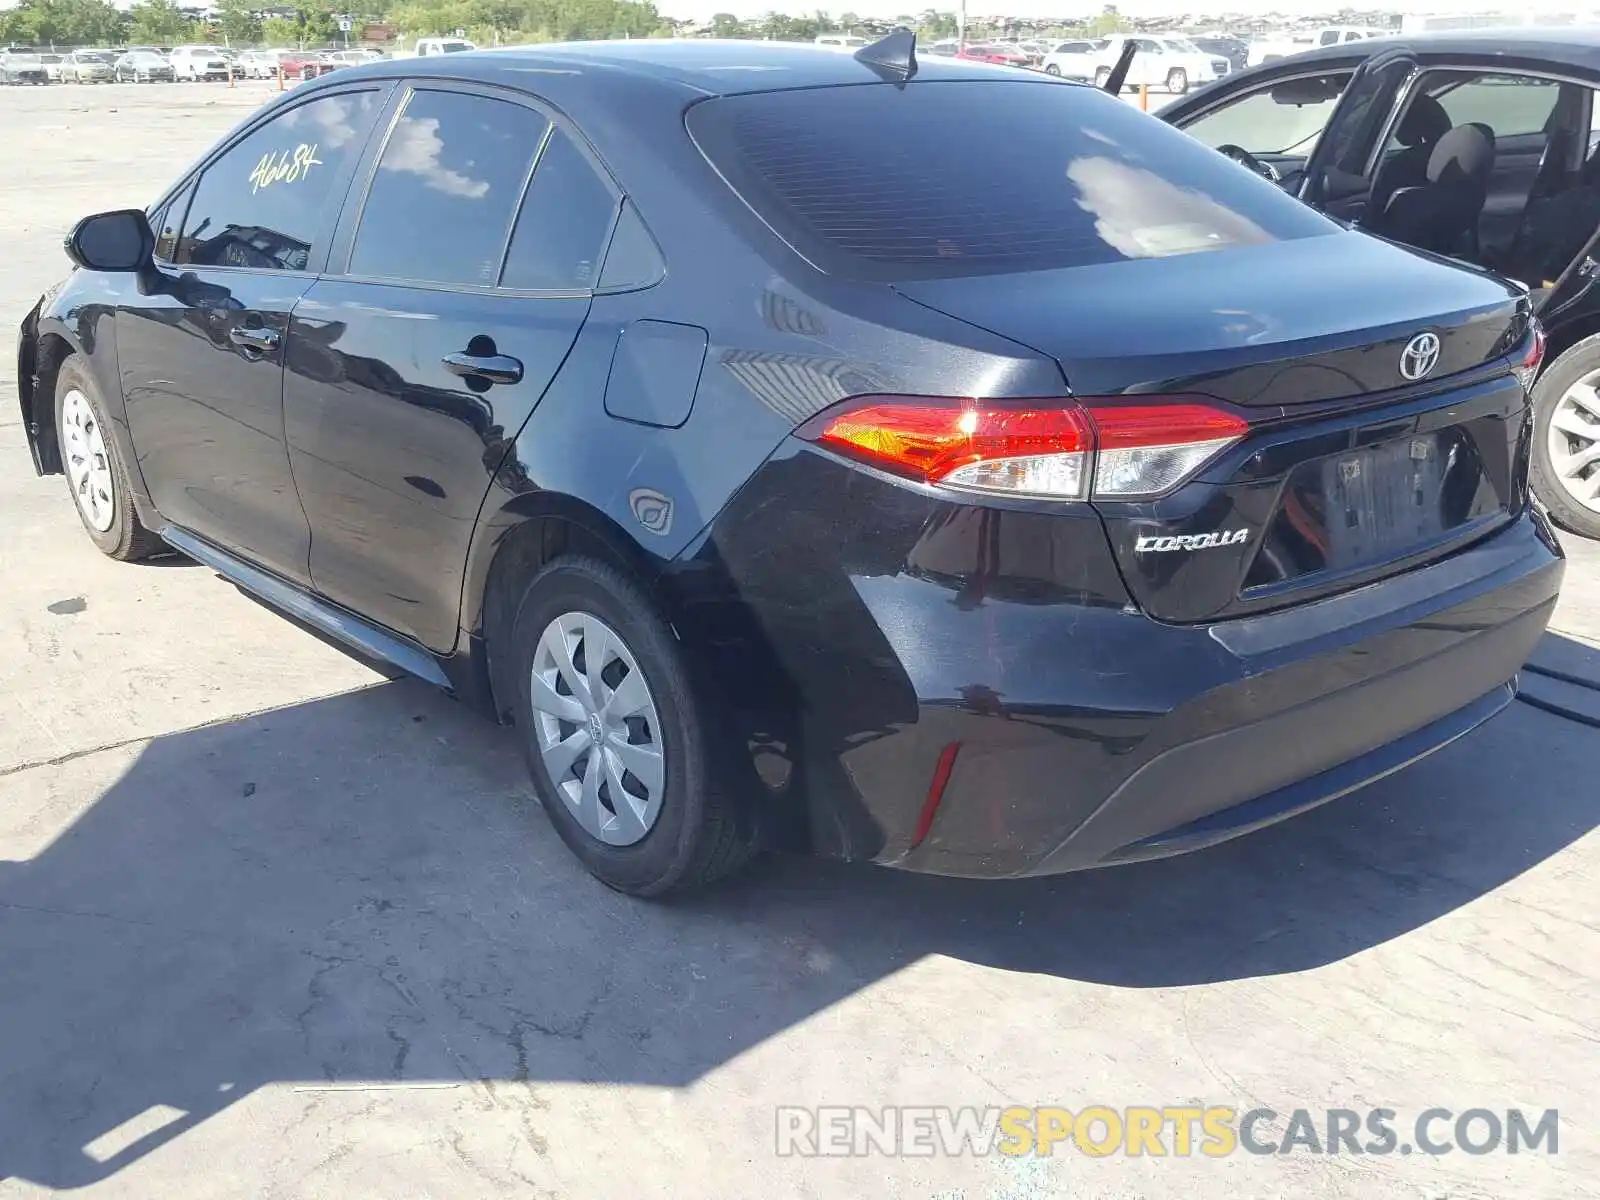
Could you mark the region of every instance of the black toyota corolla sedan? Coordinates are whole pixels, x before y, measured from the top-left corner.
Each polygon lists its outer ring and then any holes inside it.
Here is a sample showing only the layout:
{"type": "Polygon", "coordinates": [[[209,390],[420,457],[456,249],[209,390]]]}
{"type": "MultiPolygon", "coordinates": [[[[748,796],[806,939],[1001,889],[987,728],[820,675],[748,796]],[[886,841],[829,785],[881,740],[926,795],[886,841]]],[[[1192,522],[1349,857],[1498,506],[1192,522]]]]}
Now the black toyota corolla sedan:
{"type": "Polygon", "coordinates": [[[618,42],[462,54],[352,68],[296,89],[250,118],[148,208],[85,218],[67,243],[78,269],[25,319],[20,342],[20,400],[37,470],[64,473],[91,540],[116,559],[178,550],[304,622],[451,691],[516,729],[549,819],[586,867],[612,887],[647,895],[708,881],[769,846],[975,877],[1056,872],[1172,854],[1244,833],[1339,795],[1444,746],[1502,709],[1556,599],[1563,558],[1527,493],[1528,381],[1543,347],[1524,294],[1493,277],[1341,227],[1189,137],[1093,89],[977,63],[916,58],[905,35],[857,54],[748,42],[618,42]]]}

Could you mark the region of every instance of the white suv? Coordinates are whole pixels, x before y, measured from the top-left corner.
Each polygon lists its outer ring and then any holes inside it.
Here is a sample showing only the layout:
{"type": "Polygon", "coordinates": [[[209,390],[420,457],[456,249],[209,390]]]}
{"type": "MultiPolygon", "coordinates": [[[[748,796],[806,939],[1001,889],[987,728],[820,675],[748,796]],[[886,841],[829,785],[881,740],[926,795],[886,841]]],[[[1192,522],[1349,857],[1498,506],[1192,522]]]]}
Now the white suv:
{"type": "Polygon", "coordinates": [[[189,45],[175,48],[168,57],[173,69],[175,79],[182,81],[213,80],[228,79],[230,71],[230,59],[211,46],[189,45]]]}
{"type": "MultiPolygon", "coordinates": [[[[1182,95],[1192,87],[1211,82],[1228,74],[1231,65],[1226,58],[1205,52],[1186,38],[1174,35],[1134,36],[1137,51],[1125,81],[1126,86],[1146,86],[1164,89],[1175,95],[1182,95]]],[[[1096,69],[1095,82],[1100,85],[1109,76],[1111,68],[1121,52],[1123,40],[1113,38],[1105,53],[1105,63],[1096,69]]]]}

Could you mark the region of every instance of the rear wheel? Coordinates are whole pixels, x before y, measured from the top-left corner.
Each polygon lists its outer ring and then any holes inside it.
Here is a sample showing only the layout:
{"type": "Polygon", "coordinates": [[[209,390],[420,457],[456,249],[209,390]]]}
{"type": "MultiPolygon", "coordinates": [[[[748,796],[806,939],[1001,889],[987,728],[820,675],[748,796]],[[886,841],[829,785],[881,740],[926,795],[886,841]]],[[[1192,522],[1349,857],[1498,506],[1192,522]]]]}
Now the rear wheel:
{"type": "Polygon", "coordinates": [[[133,506],[126,468],[104,417],[104,407],[90,377],[78,359],[72,357],[62,367],[57,377],[56,400],[57,435],[63,469],[85,530],[102,553],[122,561],[137,561],[165,551],[165,544],[141,522],[133,506]]]}
{"type": "Polygon", "coordinates": [[[1188,77],[1186,71],[1180,68],[1175,68],[1168,73],[1167,80],[1167,89],[1170,94],[1181,95],[1186,93],[1188,89],[1188,77]]]}
{"type": "Polygon", "coordinates": [[[713,736],[697,703],[678,640],[637,585],[616,568],[591,558],[564,556],[546,565],[527,587],[512,628],[512,659],[518,683],[516,716],[533,785],[557,832],[590,872],[614,890],[650,897],[704,885],[742,866],[755,850],[751,829],[714,767],[713,736]]]}
{"type": "Polygon", "coordinates": [[[1535,428],[1531,470],[1531,486],[1559,525],[1582,536],[1600,539],[1600,335],[1594,335],[1569,348],[1542,373],[1533,390],[1535,428]]]}

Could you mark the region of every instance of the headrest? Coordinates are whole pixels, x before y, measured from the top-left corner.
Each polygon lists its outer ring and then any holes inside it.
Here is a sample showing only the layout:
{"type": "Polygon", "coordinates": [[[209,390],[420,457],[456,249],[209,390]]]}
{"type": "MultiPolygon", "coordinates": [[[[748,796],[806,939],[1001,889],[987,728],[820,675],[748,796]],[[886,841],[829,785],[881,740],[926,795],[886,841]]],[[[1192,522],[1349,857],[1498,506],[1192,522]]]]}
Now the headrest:
{"type": "Polygon", "coordinates": [[[1396,138],[1403,146],[1412,147],[1430,145],[1449,132],[1453,122],[1437,99],[1426,95],[1417,95],[1402,118],[1396,131],[1396,138]]]}
{"type": "Polygon", "coordinates": [[[1474,125],[1464,125],[1451,130],[1439,139],[1430,154],[1427,169],[1428,182],[1448,181],[1459,178],[1477,181],[1486,179],[1493,166],[1494,148],[1489,138],[1474,125]]]}

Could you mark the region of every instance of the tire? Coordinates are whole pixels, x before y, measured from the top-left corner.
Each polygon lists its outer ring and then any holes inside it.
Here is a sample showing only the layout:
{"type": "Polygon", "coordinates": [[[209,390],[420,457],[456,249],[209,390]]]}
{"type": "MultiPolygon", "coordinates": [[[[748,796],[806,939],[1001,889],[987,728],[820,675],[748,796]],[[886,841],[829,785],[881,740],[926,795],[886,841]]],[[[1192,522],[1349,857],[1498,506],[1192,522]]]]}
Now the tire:
{"type": "Polygon", "coordinates": [[[1189,84],[1186,71],[1181,68],[1175,68],[1168,73],[1167,80],[1167,89],[1169,93],[1176,95],[1182,95],[1187,92],[1189,84]]]}
{"type": "Polygon", "coordinates": [[[1044,67],[1045,73],[1056,77],[1062,75],[1059,66],[1055,64],[1049,64],[1044,67]]]}
{"type": "MultiPolygon", "coordinates": [[[[562,840],[596,878],[617,891],[647,898],[704,886],[740,868],[753,856],[756,840],[746,813],[724,787],[704,709],[697,703],[684,656],[670,628],[635,582],[608,564],[586,557],[561,557],[545,565],[527,586],[512,626],[510,662],[517,675],[516,722],[535,791],[562,840]],[[585,825],[582,775],[587,777],[594,755],[580,752],[558,784],[540,746],[584,733],[582,721],[562,719],[534,707],[534,673],[553,663],[540,644],[555,622],[585,623],[586,632],[573,641],[560,637],[587,671],[595,618],[607,628],[598,632],[611,642],[602,683],[615,689],[630,676],[616,671],[626,654],[641,675],[649,717],[628,717],[629,727],[620,731],[630,743],[659,746],[662,788],[653,810],[624,822],[613,804],[603,804],[598,781],[590,811],[616,827],[603,838],[585,825]]],[[[549,669],[546,698],[580,699],[564,671],[549,669]]],[[[625,789],[653,796],[643,778],[627,771],[620,778],[625,789]]],[[[575,704],[574,716],[593,712],[591,707],[575,704]]],[[[597,768],[596,779],[619,777],[597,768]]],[[[605,762],[622,762],[608,750],[605,762]]],[[[614,784],[605,782],[607,799],[614,784]]]]}
{"type": "Polygon", "coordinates": [[[1096,70],[1094,77],[1094,86],[1103,90],[1109,80],[1111,72],[1109,68],[1101,67],[1096,70]]]}
{"type": "MultiPolygon", "coordinates": [[[[1581,448],[1582,438],[1551,427],[1558,413],[1575,418],[1581,416],[1567,400],[1568,393],[1589,376],[1600,376],[1600,335],[1594,335],[1575,344],[1546,367],[1533,388],[1534,431],[1530,471],[1530,485],[1558,524],[1573,533],[1600,540],[1600,496],[1591,501],[1596,507],[1587,507],[1570,489],[1570,483],[1558,468],[1552,449],[1552,440],[1574,449],[1581,448]]],[[[1588,471],[1586,482],[1600,487],[1600,463],[1581,469],[1588,471]]],[[[1590,419],[1600,425],[1600,402],[1591,408],[1585,403],[1579,409],[1588,409],[1590,419]]]]}
{"type": "Polygon", "coordinates": [[[104,415],[105,407],[81,360],[70,357],[58,372],[55,399],[56,429],[64,470],[75,505],[86,532],[97,548],[109,557],[125,562],[137,561],[168,551],[164,542],[142,524],[133,505],[126,466],[104,415]],[[68,461],[74,439],[69,436],[68,419],[69,397],[81,397],[82,406],[70,405],[79,416],[86,411],[99,435],[98,447],[103,450],[104,468],[85,481],[84,489],[74,485],[72,464],[68,461]],[[103,517],[104,507],[94,510],[84,496],[92,487],[101,490],[110,509],[109,519],[103,517]]]}

